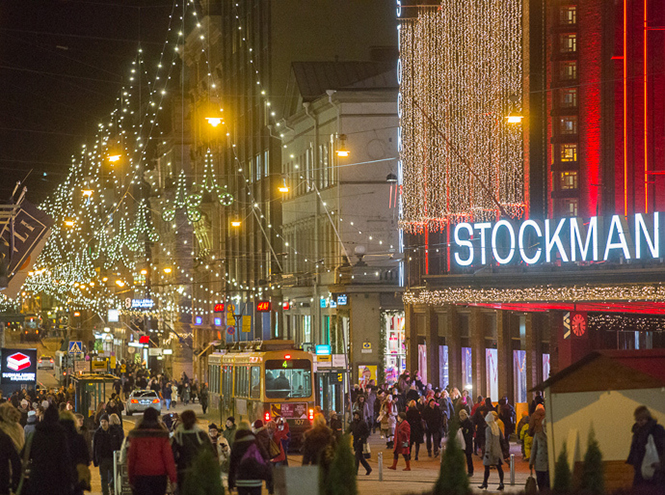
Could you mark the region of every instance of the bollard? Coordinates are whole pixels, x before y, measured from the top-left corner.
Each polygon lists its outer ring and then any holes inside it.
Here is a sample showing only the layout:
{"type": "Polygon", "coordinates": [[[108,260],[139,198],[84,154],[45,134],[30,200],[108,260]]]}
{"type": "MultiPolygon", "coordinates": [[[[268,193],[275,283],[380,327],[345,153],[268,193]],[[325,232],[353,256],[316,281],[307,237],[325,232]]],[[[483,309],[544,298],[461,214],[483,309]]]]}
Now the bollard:
{"type": "Polygon", "coordinates": [[[379,481],[383,481],[383,453],[379,452],[377,457],[378,463],[378,471],[379,481]]]}
{"type": "Polygon", "coordinates": [[[510,485],[513,486],[515,485],[515,455],[511,453],[510,458],[510,485]]]}

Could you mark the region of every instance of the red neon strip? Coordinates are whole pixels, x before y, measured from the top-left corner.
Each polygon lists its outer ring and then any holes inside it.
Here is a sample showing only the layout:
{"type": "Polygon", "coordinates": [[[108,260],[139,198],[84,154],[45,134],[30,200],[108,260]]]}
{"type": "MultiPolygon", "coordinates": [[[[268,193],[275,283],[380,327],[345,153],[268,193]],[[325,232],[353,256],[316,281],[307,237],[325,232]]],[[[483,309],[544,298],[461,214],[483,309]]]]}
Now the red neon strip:
{"type": "Polygon", "coordinates": [[[425,231],[425,274],[429,274],[429,231],[427,228],[425,231]]]}
{"type": "Polygon", "coordinates": [[[624,180],[624,216],[628,216],[628,197],[627,199],[628,189],[627,187],[628,183],[628,148],[627,138],[628,134],[627,129],[627,116],[628,112],[627,107],[627,54],[627,0],[623,0],[623,5],[623,138],[624,180]]]}
{"type": "Polygon", "coordinates": [[[649,106],[647,95],[647,62],[648,64],[647,52],[648,48],[647,43],[647,4],[648,0],[644,0],[644,83],[644,213],[649,213],[649,189],[647,177],[649,168],[649,153],[648,146],[649,136],[647,127],[648,111],[649,106]]]}

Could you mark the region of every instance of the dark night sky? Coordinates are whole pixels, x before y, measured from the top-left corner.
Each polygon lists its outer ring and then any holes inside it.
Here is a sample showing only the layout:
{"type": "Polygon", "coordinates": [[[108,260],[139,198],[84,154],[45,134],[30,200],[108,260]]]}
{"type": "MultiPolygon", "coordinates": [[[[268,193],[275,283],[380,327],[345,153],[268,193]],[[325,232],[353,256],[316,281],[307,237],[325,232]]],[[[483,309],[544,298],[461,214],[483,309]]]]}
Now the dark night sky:
{"type": "Polygon", "coordinates": [[[37,204],[63,179],[71,162],[71,155],[78,152],[86,141],[92,142],[98,123],[107,120],[123,81],[127,81],[131,63],[137,51],[139,36],[147,63],[157,60],[167,33],[168,19],[173,3],[167,0],[0,0],[0,203],[9,197],[17,180],[21,180],[32,170],[27,182],[29,200],[37,204]]]}

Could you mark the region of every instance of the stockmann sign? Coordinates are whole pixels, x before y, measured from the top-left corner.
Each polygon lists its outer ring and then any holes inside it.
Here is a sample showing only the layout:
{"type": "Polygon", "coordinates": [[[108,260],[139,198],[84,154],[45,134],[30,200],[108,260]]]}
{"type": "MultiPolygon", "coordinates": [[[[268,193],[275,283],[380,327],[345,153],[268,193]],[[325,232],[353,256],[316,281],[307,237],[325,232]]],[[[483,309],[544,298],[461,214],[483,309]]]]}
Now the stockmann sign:
{"type": "Polygon", "coordinates": [[[461,267],[491,264],[505,265],[523,262],[530,265],[559,261],[565,263],[593,262],[623,259],[628,260],[648,260],[661,258],[661,237],[660,214],[656,212],[648,215],[636,214],[627,218],[616,214],[610,217],[592,217],[586,221],[581,218],[572,217],[559,219],[548,219],[543,222],[535,220],[525,220],[518,224],[504,219],[494,223],[460,223],[455,226],[453,245],[455,262],[461,267]]]}

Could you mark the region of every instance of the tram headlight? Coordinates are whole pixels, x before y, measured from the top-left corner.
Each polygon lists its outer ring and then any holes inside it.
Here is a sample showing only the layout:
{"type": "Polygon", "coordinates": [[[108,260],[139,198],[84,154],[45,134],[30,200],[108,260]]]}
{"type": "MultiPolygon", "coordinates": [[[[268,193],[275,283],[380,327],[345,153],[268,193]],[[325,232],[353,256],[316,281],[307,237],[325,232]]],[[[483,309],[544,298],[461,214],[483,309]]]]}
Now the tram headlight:
{"type": "Polygon", "coordinates": [[[309,420],[312,421],[313,421],[314,415],[314,411],[313,409],[309,409],[309,420]]]}

